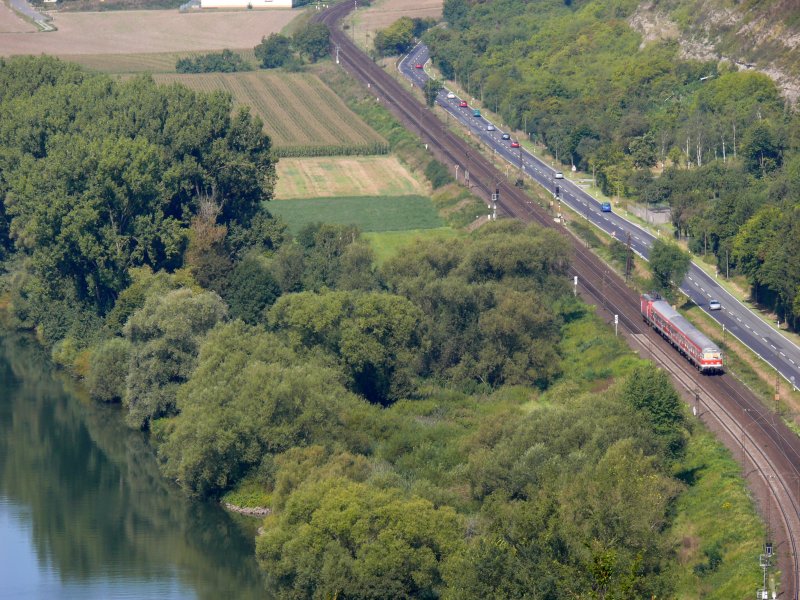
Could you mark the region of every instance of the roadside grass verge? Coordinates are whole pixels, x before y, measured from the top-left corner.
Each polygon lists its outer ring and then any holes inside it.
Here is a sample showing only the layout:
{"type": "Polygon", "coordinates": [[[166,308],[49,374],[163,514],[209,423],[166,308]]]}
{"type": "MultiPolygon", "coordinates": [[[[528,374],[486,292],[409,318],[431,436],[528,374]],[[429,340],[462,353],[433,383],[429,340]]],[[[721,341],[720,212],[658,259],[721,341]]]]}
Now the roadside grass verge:
{"type": "Polygon", "coordinates": [[[363,232],[386,231],[398,231],[418,229],[432,229],[442,227],[443,223],[429,198],[416,195],[394,197],[376,196],[319,198],[302,200],[273,201],[269,205],[269,211],[281,217],[288,225],[291,232],[296,233],[305,225],[315,222],[333,223],[358,226],[363,232]]]}
{"type": "Polygon", "coordinates": [[[414,229],[402,231],[367,232],[361,236],[370,243],[375,253],[377,263],[381,264],[398,253],[404,248],[421,241],[433,239],[447,239],[459,237],[466,234],[461,231],[447,227],[428,229],[414,229]]]}
{"type": "MultiPolygon", "coordinates": [[[[775,409],[775,371],[747,347],[727,332],[723,343],[721,326],[697,306],[692,303],[680,307],[682,313],[686,316],[706,335],[719,345],[724,353],[727,370],[746,385],[756,394],[765,406],[775,409]]],[[[797,433],[798,429],[796,420],[800,411],[800,392],[793,391],[790,385],[781,376],[778,380],[779,410],[786,421],[797,433]]]]}

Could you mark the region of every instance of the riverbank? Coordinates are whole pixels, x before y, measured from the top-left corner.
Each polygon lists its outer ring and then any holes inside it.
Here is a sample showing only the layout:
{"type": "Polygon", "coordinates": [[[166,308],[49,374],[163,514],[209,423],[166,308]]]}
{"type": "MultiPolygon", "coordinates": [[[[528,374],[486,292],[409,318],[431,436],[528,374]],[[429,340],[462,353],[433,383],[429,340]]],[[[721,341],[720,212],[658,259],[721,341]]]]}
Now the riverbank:
{"type": "Polygon", "coordinates": [[[222,504],[226,510],[250,517],[265,517],[272,513],[271,509],[264,507],[248,507],[240,506],[227,502],[222,502],[222,504]]]}

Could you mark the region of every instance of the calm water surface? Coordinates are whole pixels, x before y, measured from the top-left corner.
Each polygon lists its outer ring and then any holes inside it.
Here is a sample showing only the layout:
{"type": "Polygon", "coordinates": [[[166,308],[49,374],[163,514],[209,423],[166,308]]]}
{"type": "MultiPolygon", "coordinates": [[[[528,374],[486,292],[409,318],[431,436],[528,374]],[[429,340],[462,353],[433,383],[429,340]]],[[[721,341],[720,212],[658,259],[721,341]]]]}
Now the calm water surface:
{"type": "Polygon", "coordinates": [[[0,599],[109,599],[260,598],[266,596],[254,559],[252,522],[232,518],[216,505],[190,501],[160,476],[153,454],[142,435],[125,428],[118,408],[99,406],[86,400],[67,377],[53,370],[36,344],[30,339],[0,330],[0,599]]]}

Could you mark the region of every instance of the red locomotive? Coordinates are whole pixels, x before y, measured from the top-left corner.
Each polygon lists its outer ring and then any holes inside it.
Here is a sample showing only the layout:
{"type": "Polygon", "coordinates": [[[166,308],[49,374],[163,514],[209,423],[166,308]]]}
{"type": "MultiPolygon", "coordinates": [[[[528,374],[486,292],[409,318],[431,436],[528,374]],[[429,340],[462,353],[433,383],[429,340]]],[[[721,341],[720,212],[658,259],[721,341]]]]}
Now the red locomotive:
{"type": "Polygon", "coordinates": [[[641,312],[645,322],[649,324],[677,349],[702,373],[710,373],[723,372],[723,355],[720,348],[699,331],[665,301],[655,294],[641,294],[641,312]]]}

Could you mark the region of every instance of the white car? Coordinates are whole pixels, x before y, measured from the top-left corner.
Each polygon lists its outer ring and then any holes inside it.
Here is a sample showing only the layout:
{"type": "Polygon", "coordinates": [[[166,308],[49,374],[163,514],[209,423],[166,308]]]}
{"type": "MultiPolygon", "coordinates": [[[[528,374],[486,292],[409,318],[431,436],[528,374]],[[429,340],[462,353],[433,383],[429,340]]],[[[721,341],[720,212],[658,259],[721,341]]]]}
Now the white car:
{"type": "Polygon", "coordinates": [[[564,176],[562,172],[556,172],[555,175],[555,179],[564,179],[564,176]]]}
{"type": "Polygon", "coordinates": [[[495,131],[495,126],[494,126],[490,124],[487,127],[487,131],[495,131]]]}
{"type": "Polygon", "coordinates": [[[450,99],[455,99],[456,96],[455,95],[453,92],[449,92],[447,95],[447,98],[450,99]]]}
{"type": "Polygon", "coordinates": [[[721,310],[721,303],[717,300],[713,300],[713,299],[709,301],[708,308],[711,311],[721,310]]]}

